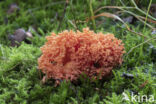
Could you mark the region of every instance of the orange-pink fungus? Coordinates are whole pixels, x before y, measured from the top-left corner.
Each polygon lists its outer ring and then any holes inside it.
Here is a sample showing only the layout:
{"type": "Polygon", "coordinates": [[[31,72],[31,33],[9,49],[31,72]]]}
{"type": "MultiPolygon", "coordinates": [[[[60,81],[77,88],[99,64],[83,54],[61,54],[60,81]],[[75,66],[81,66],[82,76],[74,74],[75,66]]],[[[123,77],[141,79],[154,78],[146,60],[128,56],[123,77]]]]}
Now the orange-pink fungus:
{"type": "Polygon", "coordinates": [[[122,58],[124,51],[124,46],[121,40],[116,39],[113,34],[107,33],[109,34],[97,33],[97,34],[87,28],[83,28],[83,32],[77,31],[78,32],[70,31],[62,31],[64,32],[58,34],[52,33],[51,36],[47,36],[47,41],[43,47],[41,48],[42,54],[42,55],[38,60],[39,69],[44,73],[45,73],[47,78],[52,78],[56,80],[58,79],[63,80],[70,80],[72,81],[77,80],[82,73],[85,73],[88,77],[93,78],[97,78],[97,77],[101,78],[107,75],[111,72],[113,67],[117,65],[122,63],[122,58]]]}

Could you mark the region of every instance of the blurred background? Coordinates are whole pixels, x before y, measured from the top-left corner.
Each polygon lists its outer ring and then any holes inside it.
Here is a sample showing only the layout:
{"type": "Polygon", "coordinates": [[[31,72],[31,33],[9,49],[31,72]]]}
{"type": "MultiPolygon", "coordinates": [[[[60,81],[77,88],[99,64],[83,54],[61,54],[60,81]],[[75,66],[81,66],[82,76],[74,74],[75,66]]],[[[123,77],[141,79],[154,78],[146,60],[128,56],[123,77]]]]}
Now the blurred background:
{"type": "Polygon", "coordinates": [[[17,29],[22,28],[26,31],[30,31],[39,36],[43,36],[52,31],[58,32],[66,29],[69,30],[69,29],[80,30],[85,27],[89,27],[91,29],[95,31],[102,30],[106,32],[112,32],[113,27],[114,28],[118,31],[120,31],[124,29],[129,29],[131,32],[130,28],[137,27],[143,28],[146,29],[145,27],[150,28],[151,32],[155,32],[156,16],[156,7],[155,0],[80,0],[44,0],[26,0],[28,1],[22,0],[1,0],[0,3],[0,38],[0,43],[7,44],[8,44],[8,34],[13,34],[17,29]]]}

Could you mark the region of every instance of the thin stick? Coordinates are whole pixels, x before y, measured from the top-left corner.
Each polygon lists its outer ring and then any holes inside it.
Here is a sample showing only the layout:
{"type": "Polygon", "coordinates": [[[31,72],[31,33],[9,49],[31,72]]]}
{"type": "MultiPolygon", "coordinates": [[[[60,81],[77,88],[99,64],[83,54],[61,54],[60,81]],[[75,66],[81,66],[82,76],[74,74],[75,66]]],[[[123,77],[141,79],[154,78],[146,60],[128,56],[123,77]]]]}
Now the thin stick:
{"type": "Polygon", "coordinates": [[[141,33],[136,32],[130,29],[131,30],[126,29],[129,31],[138,35],[143,37],[147,39],[148,37],[145,36],[141,33]]]}
{"type": "Polygon", "coordinates": [[[127,6],[122,2],[124,1],[120,0],[120,3],[125,7],[127,6]]]}
{"type": "Polygon", "coordinates": [[[127,55],[131,52],[136,48],[152,40],[156,38],[156,36],[154,37],[153,37],[141,43],[130,49],[128,53],[127,54],[127,55]]]}
{"type": "Polygon", "coordinates": [[[106,8],[119,9],[136,9],[133,7],[126,7],[114,6],[103,6],[105,7],[100,7],[100,8],[94,11],[94,14],[101,10],[106,8]]]}
{"type": "MultiPolygon", "coordinates": [[[[134,1],[135,0],[131,0],[137,10],[145,15],[146,15],[146,12],[145,12],[139,8],[138,7],[134,1]]],[[[148,15],[148,17],[156,21],[156,18],[155,18],[150,15],[148,15]]]]}
{"type": "MultiPolygon", "coordinates": [[[[147,20],[148,21],[152,23],[156,24],[156,21],[155,21],[151,19],[147,18],[147,20]]],[[[146,19],[145,17],[139,16],[138,17],[144,20],[146,19]]]]}
{"type": "MultiPolygon", "coordinates": [[[[122,10],[122,12],[126,12],[136,17],[139,20],[145,24],[145,22],[142,20],[144,17],[142,17],[132,12],[126,10],[124,10],[124,8],[126,9],[127,8],[127,9],[135,9],[135,7],[119,7],[119,6],[105,6],[98,9],[94,12],[95,13],[101,10],[100,10],[105,8],[119,9],[122,10]]],[[[155,30],[155,28],[152,26],[150,24],[146,23],[146,25],[152,29],[152,30],[155,30]]],[[[154,22],[155,23],[155,20],[152,20],[152,22],[154,22]]],[[[150,20],[148,19],[148,21],[150,20]]],[[[151,21],[151,20],[150,21],[151,21]]]]}
{"type": "MultiPolygon", "coordinates": [[[[136,32],[131,29],[127,29],[126,27],[126,31],[128,31],[140,36],[145,37],[143,38],[148,39],[148,37],[147,37],[141,33],[136,32]]],[[[118,24],[121,29],[122,27],[118,24]]]]}
{"type": "MultiPolygon", "coordinates": [[[[144,23],[145,23],[140,17],[139,19],[140,16],[132,12],[122,9],[120,9],[124,11],[122,12],[126,12],[134,16],[139,20],[144,23]]],[[[145,24],[153,30],[155,30],[155,28],[149,24],[147,23],[145,24]]]]}

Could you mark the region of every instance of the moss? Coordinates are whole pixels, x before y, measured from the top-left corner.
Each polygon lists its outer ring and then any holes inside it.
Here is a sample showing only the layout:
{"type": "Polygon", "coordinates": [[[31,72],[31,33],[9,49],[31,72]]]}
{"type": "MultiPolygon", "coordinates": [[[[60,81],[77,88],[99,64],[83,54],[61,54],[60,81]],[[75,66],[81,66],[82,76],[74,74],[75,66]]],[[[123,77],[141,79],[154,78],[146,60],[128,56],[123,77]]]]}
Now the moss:
{"type": "MultiPolygon", "coordinates": [[[[84,0],[81,2],[77,0],[70,0],[70,1],[58,32],[58,28],[63,14],[65,2],[54,0],[27,0],[27,2],[24,0],[2,0],[0,3],[0,70],[0,104],[68,104],[113,104],[111,103],[119,104],[124,103],[128,104],[132,102],[122,101],[122,93],[124,92],[130,96],[131,92],[142,95],[154,95],[156,98],[156,88],[155,90],[156,76],[155,70],[156,68],[156,64],[154,60],[155,55],[153,55],[154,48],[149,47],[152,45],[156,46],[155,40],[153,40],[148,43],[136,48],[130,53],[124,56],[124,62],[122,66],[114,68],[114,72],[108,79],[91,81],[85,75],[81,77],[78,82],[73,83],[62,81],[61,86],[54,87],[54,82],[51,78],[46,84],[41,84],[41,77],[44,75],[38,71],[37,64],[37,59],[41,56],[40,47],[46,42],[45,36],[50,35],[51,32],[59,33],[63,30],[67,29],[80,30],[87,26],[93,29],[91,22],[84,22],[89,15],[90,17],[90,12],[88,6],[87,1],[84,0]],[[13,33],[17,28],[24,28],[26,31],[30,28],[34,28],[34,32],[32,29],[33,38],[29,40],[33,43],[31,44],[27,44],[23,42],[20,47],[10,47],[10,43],[8,39],[8,35],[13,33]],[[19,13],[14,13],[10,15],[6,13],[8,6],[12,3],[16,3],[19,5],[20,9],[19,13]],[[128,79],[122,76],[123,72],[132,74],[135,78],[128,79]],[[140,86],[143,84],[146,84],[141,88],[140,86]],[[7,24],[5,20],[9,20],[7,24]],[[144,83],[148,82],[147,84],[144,83]]],[[[108,18],[105,22],[97,26],[97,31],[105,33],[108,32],[115,34],[115,36],[123,41],[127,52],[132,48],[144,41],[145,39],[133,33],[129,32],[120,23],[108,18]]],[[[150,35],[151,31],[147,26],[143,32],[143,24],[138,22],[137,26],[129,25],[135,32],[141,32],[147,37],[151,39],[152,35],[150,35]]],[[[97,1],[93,0],[93,10],[106,5],[112,5],[121,6],[121,3],[117,0],[114,4],[110,1],[106,0],[101,1],[97,1]]],[[[148,3],[143,0],[140,0],[140,3],[144,5],[146,9],[148,7],[148,3]]],[[[101,17],[95,21],[97,23],[104,19],[104,17],[101,17]]],[[[127,6],[131,6],[131,2],[125,1],[127,6]]],[[[138,104],[137,102],[133,102],[134,104],[138,104]]],[[[111,12],[113,10],[107,10],[111,12]]],[[[106,10],[100,11],[105,12],[106,10]]]]}

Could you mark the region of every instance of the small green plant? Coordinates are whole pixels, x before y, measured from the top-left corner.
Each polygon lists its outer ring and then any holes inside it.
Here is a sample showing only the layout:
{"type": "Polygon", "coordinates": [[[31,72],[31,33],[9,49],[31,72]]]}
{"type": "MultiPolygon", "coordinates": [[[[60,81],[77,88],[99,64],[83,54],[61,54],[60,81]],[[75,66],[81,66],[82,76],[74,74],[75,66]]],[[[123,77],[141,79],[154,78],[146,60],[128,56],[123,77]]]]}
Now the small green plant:
{"type": "Polygon", "coordinates": [[[112,0],[82,0],[81,2],[78,0],[69,0],[66,7],[66,1],[48,0],[1,0],[0,3],[0,72],[0,104],[132,104],[130,103],[137,104],[152,104],[156,103],[156,99],[152,102],[140,102],[131,100],[133,94],[139,97],[146,94],[149,99],[150,94],[156,97],[156,60],[155,54],[156,50],[156,40],[154,36],[156,34],[151,34],[154,24],[148,22],[156,19],[151,15],[150,6],[155,3],[154,0],[117,0],[112,2],[112,0]],[[79,78],[77,82],[73,83],[65,81],[62,81],[59,86],[55,87],[54,79],[49,79],[44,85],[41,78],[45,75],[39,71],[37,61],[41,54],[40,48],[46,41],[45,36],[50,35],[52,32],[59,33],[64,30],[81,30],[86,27],[92,29],[96,29],[97,32],[110,33],[116,34],[115,36],[123,41],[126,52],[123,57],[124,63],[120,66],[114,68],[111,76],[105,79],[92,81],[85,75],[79,78]],[[127,27],[121,23],[111,18],[100,17],[87,22],[86,19],[96,15],[95,11],[99,8],[104,6],[114,6],[113,10],[111,7],[99,10],[97,13],[109,12],[118,16],[122,19],[130,15],[142,20],[136,20],[134,24],[126,23],[131,31],[127,30],[127,27]],[[32,44],[27,44],[23,41],[19,47],[11,47],[8,37],[9,35],[14,33],[18,28],[22,28],[27,31],[30,30],[32,34],[33,38],[29,39],[32,44]],[[20,10],[11,14],[7,13],[8,8],[11,3],[15,3],[19,6],[20,10]],[[131,101],[123,100],[123,93],[125,93],[131,101]],[[123,76],[123,73],[129,74],[133,77],[127,77],[123,76]],[[120,15],[114,14],[119,12],[120,15]],[[140,16],[146,17],[144,19],[140,16]],[[119,9],[114,7],[120,7],[119,9]]]}

